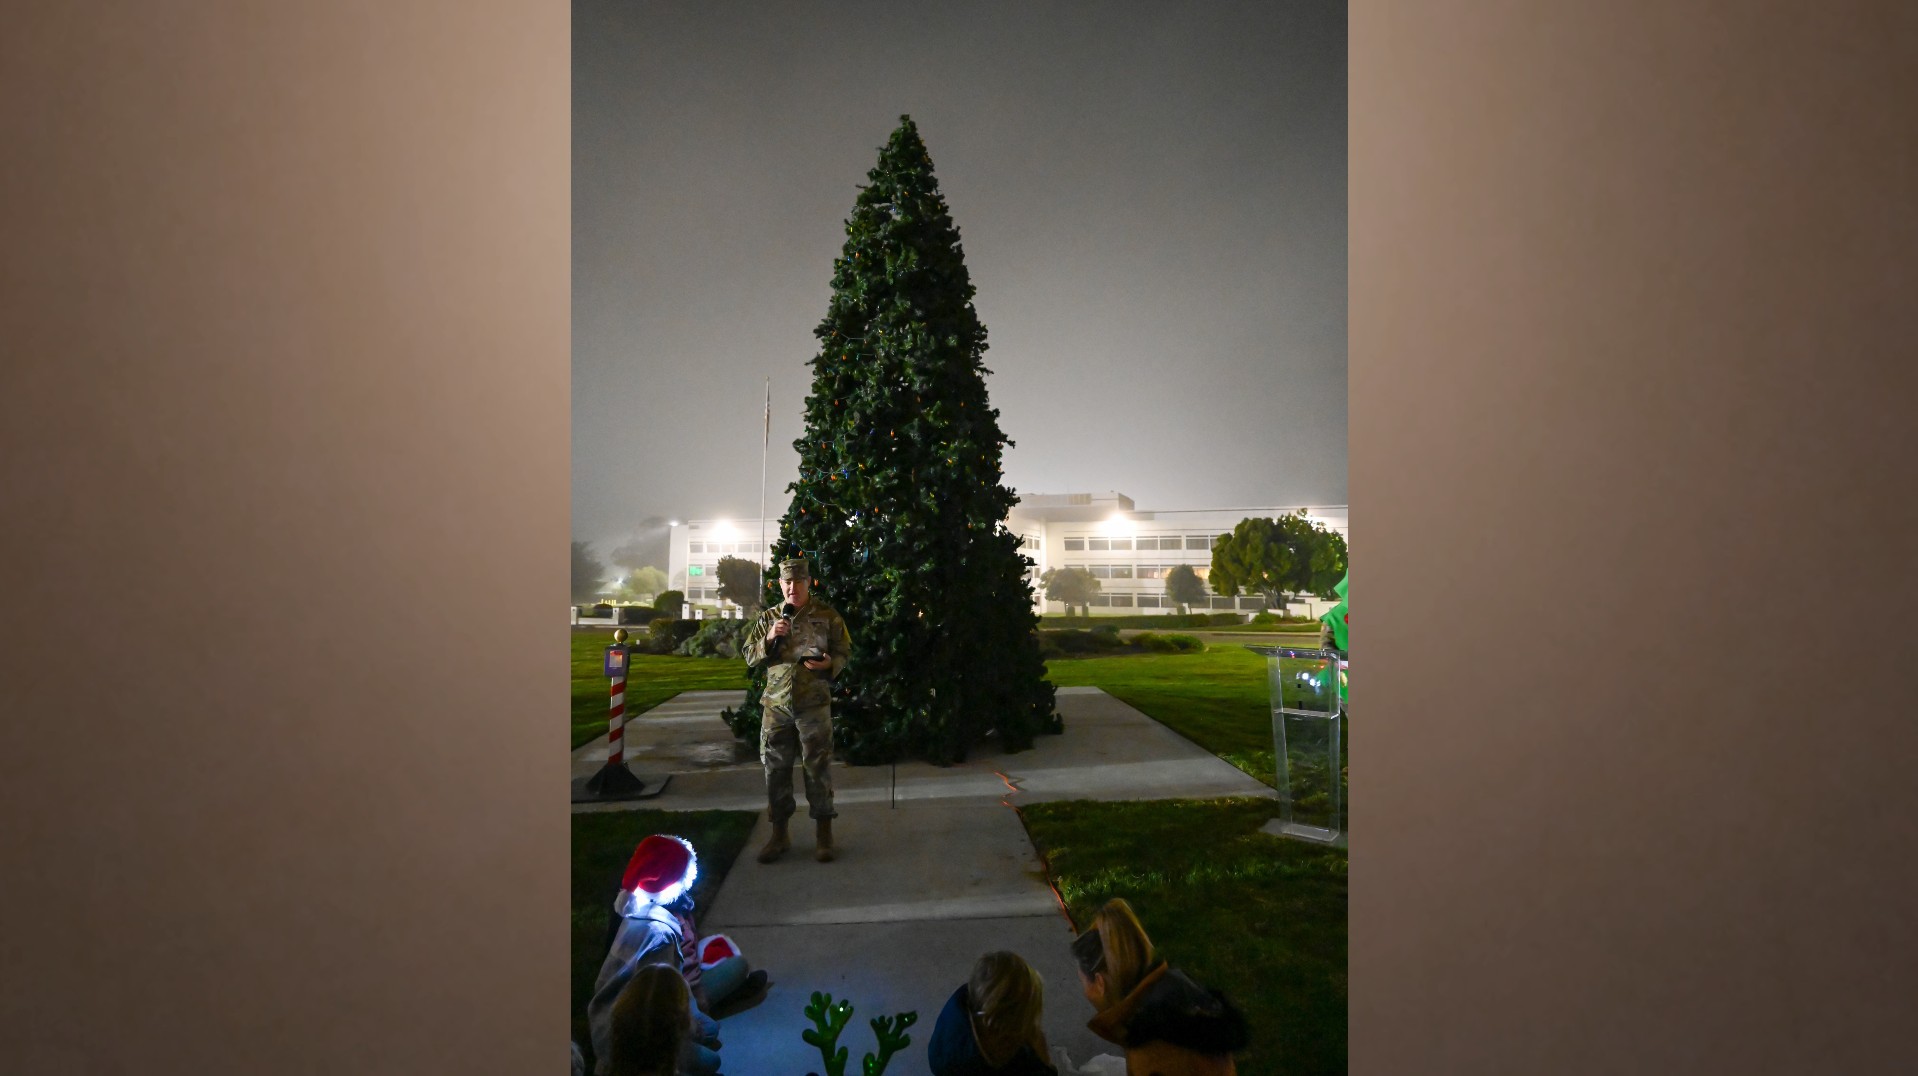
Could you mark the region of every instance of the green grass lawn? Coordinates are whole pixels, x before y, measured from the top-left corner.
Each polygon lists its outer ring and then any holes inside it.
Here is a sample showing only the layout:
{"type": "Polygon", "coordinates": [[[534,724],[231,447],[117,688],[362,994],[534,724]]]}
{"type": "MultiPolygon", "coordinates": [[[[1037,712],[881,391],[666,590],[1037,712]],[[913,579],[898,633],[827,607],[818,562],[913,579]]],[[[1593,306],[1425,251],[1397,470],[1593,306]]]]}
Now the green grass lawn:
{"type": "Polygon", "coordinates": [[[1275,813],[1269,800],[1179,800],[1107,803],[1084,801],[1033,804],[1022,811],[1035,845],[1042,851],[1076,924],[1083,928],[1104,901],[1121,896],[1131,903],[1162,956],[1207,985],[1222,990],[1248,1015],[1252,1043],[1237,1065],[1242,1076],[1346,1072],[1347,861],[1345,852],[1257,832],[1275,813]]]}
{"type": "MultiPolygon", "coordinates": [[[[741,659],[699,658],[636,654],[631,657],[625,700],[626,718],[651,708],[683,691],[745,689],[748,683],[746,665],[741,659]]],[[[604,651],[612,641],[611,628],[601,631],[573,631],[571,646],[571,680],[572,750],[605,735],[607,728],[609,683],[604,674],[604,651]]]]}
{"type": "Polygon", "coordinates": [[[1197,633],[1264,634],[1306,635],[1317,636],[1320,631],[1317,621],[1307,623],[1285,622],[1274,624],[1241,624],[1181,630],[1197,633]]]}
{"type": "Polygon", "coordinates": [[[608,948],[612,902],[626,864],[638,842],[651,833],[664,833],[687,838],[698,852],[700,873],[694,885],[695,919],[700,921],[734,860],[746,844],[757,815],[748,811],[683,811],[639,810],[572,814],[571,949],[572,989],[572,1035],[587,1057],[589,1072],[593,1061],[586,1011],[597,974],[608,948]]]}
{"type": "Polygon", "coordinates": [[[1214,645],[1199,653],[1109,656],[1052,659],[1047,662],[1048,678],[1057,686],[1096,686],[1158,720],[1255,777],[1272,785],[1275,771],[1265,657],[1236,646],[1214,645]]]}
{"type": "MultiPolygon", "coordinates": [[[[1048,660],[1048,678],[1057,686],[1096,686],[1159,721],[1268,786],[1277,786],[1276,757],[1272,734],[1267,658],[1236,645],[1212,644],[1200,653],[1099,656],[1048,660]]],[[[1315,770],[1312,757],[1301,757],[1295,743],[1295,802],[1302,813],[1327,808],[1322,754],[1315,770]]],[[[1350,750],[1349,717],[1340,717],[1342,783],[1348,779],[1350,750]]],[[[1348,822],[1349,796],[1342,794],[1339,827],[1344,830],[1348,822]]],[[[1306,663],[1287,661],[1287,670],[1306,669],[1306,663]]]]}

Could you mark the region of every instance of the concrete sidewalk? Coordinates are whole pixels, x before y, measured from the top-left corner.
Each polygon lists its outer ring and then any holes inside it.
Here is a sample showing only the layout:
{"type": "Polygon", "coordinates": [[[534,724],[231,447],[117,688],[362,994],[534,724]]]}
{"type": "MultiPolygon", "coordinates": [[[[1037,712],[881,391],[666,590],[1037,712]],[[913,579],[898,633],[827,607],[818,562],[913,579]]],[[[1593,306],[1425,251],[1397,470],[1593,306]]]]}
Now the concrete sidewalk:
{"type": "MultiPolygon", "coordinates": [[[[1068,951],[1071,929],[1013,805],[1068,799],[1114,800],[1274,795],[1271,789],[1097,688],[1062,688],[1057,699],[1067,732],[1040,738],[1033,749],[1010,755],[988,747],[952,768],[913,763],[892,767],[834,766],[838,859],[816,864],[802,789],[792,851],[771,866],[754,861],[765,834],[763,776],[756,760],[739,763],[718,711],[743,699],[742,691],[685,693],[627,723],[625,734],[636,769],[676,774],[660,798],[635,804],[575,804],[574,811],[742,809],[762,812],[754,833],[700,922],[703,933],[727,933],[773,981],[763,1003],[722,1020],[724,1070],[735,1075],[821,1072],[819,1054],[801,1040],[804,1006],[815,989],[854,1002],[853,1020],[842,1035],[852,1073],[875,1045],[868,1019],[910,1010],[919,1013],[909,1046],[888,1065],[888,1076],[927,1076],[925,1048],[940,1009],[981,953],[1002,948],[1020,953],[1046,980],[1045,1032],[1076,1063],[1117,1050],[1085,1029],[1090,1014],[1068,951]]],[[[574,752],[574,776],[590,775],[605,758],[604,742],[574,752]]]]}

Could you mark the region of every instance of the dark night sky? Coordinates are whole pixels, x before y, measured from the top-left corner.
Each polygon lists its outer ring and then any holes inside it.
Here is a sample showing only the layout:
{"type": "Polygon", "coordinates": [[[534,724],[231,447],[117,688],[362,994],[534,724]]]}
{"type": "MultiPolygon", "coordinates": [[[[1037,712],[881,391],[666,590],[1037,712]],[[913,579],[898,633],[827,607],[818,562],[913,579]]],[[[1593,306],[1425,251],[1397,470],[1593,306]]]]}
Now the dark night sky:
{"type": "Polygon", "coordinates": [[[1343,3],[962,3],[927,11],[897,3],[675,5],[583,0],[573,6],[573,533],[606,551],[646,518],[758,515],[765,377],[774,395],[767,513],[784,509],[816,343],[810,332],[826,312],[832,268],[856,194],[902,113],[916,121],[961,237],[988,338],[989,389],[1007,436],[1006,483],[1028,493],[1120,489],[1145,509],[1346,502],[1346,45],[1343,3]]]}

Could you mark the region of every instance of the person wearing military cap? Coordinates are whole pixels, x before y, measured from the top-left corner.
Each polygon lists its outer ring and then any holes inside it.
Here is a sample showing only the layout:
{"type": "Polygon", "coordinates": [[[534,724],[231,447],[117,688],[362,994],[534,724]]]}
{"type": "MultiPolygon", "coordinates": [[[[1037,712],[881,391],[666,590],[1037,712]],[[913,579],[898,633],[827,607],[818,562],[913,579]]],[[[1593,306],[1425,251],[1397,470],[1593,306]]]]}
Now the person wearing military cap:
{"type": "Polygon", "coordinates": [[[761,758],[765,776],[772,835],[756,856],[761,863],[771,863],[789,848],[788,821],[796,810],[791,769],[801,757],[809,814],[816,821],[816,860],[829,863],[834,856],[832,820],[836,816],[829,766],[832,752],[831,699],[832,682],[850,659],[850,636],[841,615],[812,596],[808,564],[803,558],[782,561],[779,578],[785,605],[763,611],[747,634],[744,656],[750,667],[767,671],[762,695],[761,758]]]}

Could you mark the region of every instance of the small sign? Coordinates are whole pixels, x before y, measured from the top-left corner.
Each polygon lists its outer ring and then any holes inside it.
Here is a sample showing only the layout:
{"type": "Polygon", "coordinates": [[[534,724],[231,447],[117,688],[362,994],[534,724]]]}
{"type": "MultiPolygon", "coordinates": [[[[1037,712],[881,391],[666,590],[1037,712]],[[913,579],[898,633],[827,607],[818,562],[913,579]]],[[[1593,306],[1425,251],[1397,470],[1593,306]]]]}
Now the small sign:
{"type": "Polygon", "coordinates": [[[689,576],[703,576],[703,566],[689,566],[688,571],[689,576]]]}
{"type": "Polygon", "coordinates": [[[621,645],[615,644],[607,648],[605,659],[605,670],[607,678],[611,679],[622,678],[626,675],[627,665],[627,648],[621,645]]]}

